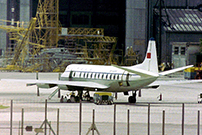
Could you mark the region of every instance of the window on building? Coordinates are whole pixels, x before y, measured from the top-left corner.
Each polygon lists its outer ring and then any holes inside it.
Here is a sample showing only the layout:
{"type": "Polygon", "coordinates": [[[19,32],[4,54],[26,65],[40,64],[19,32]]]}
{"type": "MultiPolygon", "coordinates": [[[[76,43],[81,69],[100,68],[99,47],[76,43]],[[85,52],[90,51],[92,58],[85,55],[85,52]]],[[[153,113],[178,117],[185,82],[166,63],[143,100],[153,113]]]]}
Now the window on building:
{"type": "Polygon", "coordinates": [[[186,48],[185,47],[181,47],[181,55],[185,55],[186,51],[186,48]]]}
{"type": "Polygon", "coordinates": [[[174,54],[178,55],[179,53],[179,47],[174,47],[174,54]]]}

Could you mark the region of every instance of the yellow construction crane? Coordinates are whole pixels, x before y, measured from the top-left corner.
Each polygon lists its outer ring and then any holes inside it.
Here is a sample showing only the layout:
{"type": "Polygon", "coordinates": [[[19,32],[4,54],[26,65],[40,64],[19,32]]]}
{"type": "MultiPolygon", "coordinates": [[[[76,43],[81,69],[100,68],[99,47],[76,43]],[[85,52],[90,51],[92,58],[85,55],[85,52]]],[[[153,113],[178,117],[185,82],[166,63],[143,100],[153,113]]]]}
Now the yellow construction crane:
{"type": "Polygon", "coordinates": [[[113,55],[113,53],[115,49],[117,41],[117,38],[115,37],[104,36],[104,29],[102,28],[63,28],[62,33],[59,38],[65,41],[64,46],[66,46],[71,53],[75,54],[79,54],[81,59],[85,59],[88,63],[95,64],[105,64],[114,63],[113,59],[112,61],[113,55]],[[80,43],[81,41],[82,39],[82,43],[80,43]]]}
{"type": "MultiPolygon", "coordinates": [[[[51,71],[59,65],[59,64],[53,59],[49,59],[53,57],[48,54],[42,56],[41,53],[48,49],[53,49],[57,50],[58,44],[58,40],[65,40],[64,47],[68,49],[70,53],[78,56],[79,54],[83,58],[77,58],[78,61],[85,60],[94,64],[99,64],[112,63],[113,50],[115,49],[117,40],[115,37],[104,36],[104,29],[100,28],[69,28],[65,29],[60,27],[59,18],[59,0],[39,0],[35,19],[33,18],[28,24],[22,22],[16,22],[16,26],[0,26],[1,29],[6,29],[10,36],[10,40],[14,40],[16,44],[14,47],[15,52],[11,52],[14,56],[10,64],[16,66],[10,66],[15,70],[17,66],[21,68],[20,70],[33,71],[39,70],[42,71],[51,71]],[[73,44],[69,44],[70,40],[73,44]],[[63,31],[66,31],[65,34],[63,34],[63,31]],[[26,27],[21,27],[25,25],[26,24],[26,27]],[[77,43],[81,41],[83,43],[77,43]],[[25,61],[26,56],[26,63],[25,61]],[[18,61],[21,60],[21,62],[18,61]]],[[[66,62],[67,64],[62,63],[60,65],[65,66],[71,63],[71,60],[66,62]]],[[[72,61],[74,62],[77,60],[72,61]]]]}
{"type": "Polygon", "coordinates": [[[36,17],[37,18],[36,23],[35,29],[37,38],[39,39],[40,38],[42,40],[37,40],[37,42],[39,42],[47,47],[57,47],[58,45],[58,34],[60,29],[59,20],[59,0],[39,0],[37,8],[36,17]]]}
{"type": "Polygon", "coordinates": [[[28,64],[29,62],[29,66],[34,64],[34,67],[35,67],[40,64],[35,64],[37,62],[45,63],[44,62],[34,60],[35,56],[40,53],[41,49],[56,47],[58,46],[58,34],[60,29],[59,26],[59,16],[58,18],[59,12],[59,0],[39,0],[36,14],[36,18],[31,19],[31,20],[28,24],[23,22],[15,21],[17,22],[12,22],[10,21],[10,24],[15,24],[11,26],[7,25],[6,25],[8,21],[0,21],[0,29],[5,29],[8,34],[11,41],[9,42],[13,44],[7,46],[7,56],[10,57],[14,56],[10,64],[11,65],[16,65],[14,66],[9,66],[7,67],[11,67],[15,70],[16,67],[23,67],[25,58],[26,56],[29,60],[28,64]],[[21,62],[18,62],[20,58],[21,62]],[[11,49],[9,48],[12,47],[11,49]]]}
{"type": "MultiPolygon", "coordinates": [[[[25,48],[25,46],[26,46],[29,39],[29,35],[34,29],[36,21],[36,18],[32,18],[26,31],[24,37],[23,35],[22,41],[17,41],[20,42],[17,46],[16,46],[14,55],[13,59],[11,63],[11,65],[15,65],[21,53],[25,48]]],[[[22,62],[24,62],[24,57],[22,57],[22,62]]]]}

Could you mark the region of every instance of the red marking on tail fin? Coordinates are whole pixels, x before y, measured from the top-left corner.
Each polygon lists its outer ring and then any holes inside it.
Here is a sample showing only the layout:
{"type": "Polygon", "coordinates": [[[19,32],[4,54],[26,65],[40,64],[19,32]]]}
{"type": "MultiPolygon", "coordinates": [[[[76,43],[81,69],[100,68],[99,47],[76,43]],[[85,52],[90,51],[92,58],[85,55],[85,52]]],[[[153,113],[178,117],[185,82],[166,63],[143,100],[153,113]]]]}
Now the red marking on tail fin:
{"type": "Polygon", "coordinates": [[[151,53],[147,53],[147,58],[150,59],[151,57],[151,53]]]}

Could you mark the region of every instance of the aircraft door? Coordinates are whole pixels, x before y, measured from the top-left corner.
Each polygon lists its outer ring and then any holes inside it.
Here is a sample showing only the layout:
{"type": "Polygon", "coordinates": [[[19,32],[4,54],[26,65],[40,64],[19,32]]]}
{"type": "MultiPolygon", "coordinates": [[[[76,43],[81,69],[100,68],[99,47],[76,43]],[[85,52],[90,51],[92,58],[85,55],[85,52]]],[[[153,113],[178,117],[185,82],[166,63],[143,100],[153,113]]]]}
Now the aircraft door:
{"type": "Polygon", "coordinates": [[[121,86],[130,86],[129,82],[130,78],[130,76],[129,71],[126,75],[125,72],[126,71],[124,71],[121,77],[121,82],[118,84],[121,86]]]}
{"type": "Polygon", "coordinates": [[[69,74],[69,81],[71,81],[73,76],[73,71],[71,70],[69,74]]]}
{"type": "Polygon", "coordinates": [[[126,82],[127,86],[130,86],[129,81],[130,75],[131,74],[127,73],[126,78],[126,82]]]}

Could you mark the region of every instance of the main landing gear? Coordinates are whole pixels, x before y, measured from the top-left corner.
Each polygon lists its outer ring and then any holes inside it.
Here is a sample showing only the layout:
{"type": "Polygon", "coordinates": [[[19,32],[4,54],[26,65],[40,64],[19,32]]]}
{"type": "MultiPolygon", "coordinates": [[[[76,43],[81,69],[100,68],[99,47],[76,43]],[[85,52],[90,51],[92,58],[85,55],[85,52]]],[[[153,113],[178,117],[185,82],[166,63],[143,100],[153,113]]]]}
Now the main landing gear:
{"type": "Polygon", "coordinates": [[[128,97],[128,102],[131,103],[136,103],[136,94],[137,96],[136,92],[137,91],[133,92],[133,95],[128,97]]]}
{"type": "Polygon", "coordinates": [[[76,96],[75,92],[72,91],[71,93],[66,95],[62,95],[61,99],[60,100],[61,103],[67,103],[65,102],[70,103],[77,103],[81,101],[79,100],[83,101],[87,101],[92,102],[93,100],[92,96],[91,98],[89,92],[90,91],[86,91],[83,95],[83,91],[78,91],[78,93],[76,96]]]}

